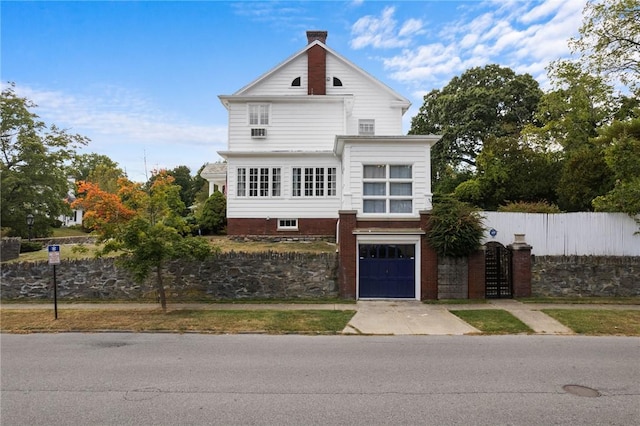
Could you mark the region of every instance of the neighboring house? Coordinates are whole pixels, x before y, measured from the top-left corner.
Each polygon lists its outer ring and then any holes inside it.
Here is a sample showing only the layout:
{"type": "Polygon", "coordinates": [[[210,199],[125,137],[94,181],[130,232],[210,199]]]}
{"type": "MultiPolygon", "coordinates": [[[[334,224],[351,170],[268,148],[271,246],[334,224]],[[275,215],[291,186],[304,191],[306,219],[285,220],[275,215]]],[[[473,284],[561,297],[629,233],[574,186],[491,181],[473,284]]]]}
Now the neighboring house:
{"type": "MultiPolygon", "coordinates": [[[[80,226],[82,225],[83,217],[83,210],[79,208],[75,209],[71,209],[71,215],[61,215],[57,218],[62,224],[62,226],[67,227],[79,225],[80,226]]],[[[70,205],[76,200],[75,191],[75,180],[70,178],[69,180],[70,186],[69,190],[66,197],[65,196],[65,201],[70,205]]]]}
{"type": "Polygon", "coordinates": [[[406,136],[402,135],[402,117],[411,105],[409,101],[328,47],[326,31],[308,31],[306,47],[234,94],[218,96],[229,113],[228,149],[219,153],[226,161],[226,180],[221,179],[220,170],[205,170],[201,175],[213,185],[226,181],[228,235],[334,236],[340,252],[340,294],[344,297],[422,299],[437,296],[436,257],[424,239],[426,222],[431,208],[430,149],[441,137],[436,135],[406,136]]]}

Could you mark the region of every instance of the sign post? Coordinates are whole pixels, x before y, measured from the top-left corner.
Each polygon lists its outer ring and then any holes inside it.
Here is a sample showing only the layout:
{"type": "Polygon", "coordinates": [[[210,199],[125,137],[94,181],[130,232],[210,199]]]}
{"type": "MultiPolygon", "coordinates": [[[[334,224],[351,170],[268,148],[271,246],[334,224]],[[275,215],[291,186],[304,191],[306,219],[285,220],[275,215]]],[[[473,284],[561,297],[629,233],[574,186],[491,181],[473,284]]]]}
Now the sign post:
{"type": "Polygon", "coordinates": [[[60,245],[48,245],[48,256],[49,264],[53,266],[53,280],[54,302],[54,316],[56,320],[58,319],[57,298],[57,290],[56,271],[56,267],[60,262],[60,245]]]}

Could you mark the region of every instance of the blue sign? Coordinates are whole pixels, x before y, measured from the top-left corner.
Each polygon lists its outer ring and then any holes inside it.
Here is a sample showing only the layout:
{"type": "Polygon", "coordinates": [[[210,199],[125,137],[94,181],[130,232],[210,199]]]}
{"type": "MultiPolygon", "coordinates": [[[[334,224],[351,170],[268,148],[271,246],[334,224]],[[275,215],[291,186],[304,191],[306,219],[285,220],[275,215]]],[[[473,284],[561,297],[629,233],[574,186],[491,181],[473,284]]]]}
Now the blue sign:
{"type": "Polygon", "coordinates": [[[60,260],[60,246],[58,245],[49,245],[48,248],[48,256],[49,264],[52,265],[56,265],[61,263],[60,260]]]}
{"type": "Polygon", "coordinates": [[[491,237],[495,237],[497,234],[497,230],[496,230],[492,228],[489,232],[489,233],[491,237]]]}

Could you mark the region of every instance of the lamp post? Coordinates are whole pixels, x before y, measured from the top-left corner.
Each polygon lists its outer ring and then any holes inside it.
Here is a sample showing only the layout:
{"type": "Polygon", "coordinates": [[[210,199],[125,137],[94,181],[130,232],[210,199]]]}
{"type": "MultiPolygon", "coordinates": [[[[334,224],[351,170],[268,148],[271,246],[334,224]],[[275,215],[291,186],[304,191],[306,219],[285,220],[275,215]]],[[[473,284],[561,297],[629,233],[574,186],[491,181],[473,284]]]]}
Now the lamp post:
{"type": "Polygon", "coordinates": [[[28,228],[28,241],[31,241],[32,235],[32,228],[34,224],[34,217],[30,212],[26,217],[26,221],[28,228]]]}

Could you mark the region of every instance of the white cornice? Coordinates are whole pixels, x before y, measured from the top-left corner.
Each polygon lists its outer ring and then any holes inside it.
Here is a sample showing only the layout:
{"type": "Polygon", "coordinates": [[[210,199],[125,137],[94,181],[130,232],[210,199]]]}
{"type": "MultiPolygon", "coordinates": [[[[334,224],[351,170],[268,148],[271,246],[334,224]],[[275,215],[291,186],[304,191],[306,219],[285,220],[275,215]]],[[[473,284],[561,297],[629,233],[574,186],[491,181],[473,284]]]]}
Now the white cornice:
{"type": "Polygon", "coordinates": [[[379,136],[342,135],[337,135],[335,139],[333,152],[338,156],[341,156],[346,144],[406,144],[427,145],[432,146],[439,141],[443,137],[440,135],[432,135],[401,135],[379,136]]]}

